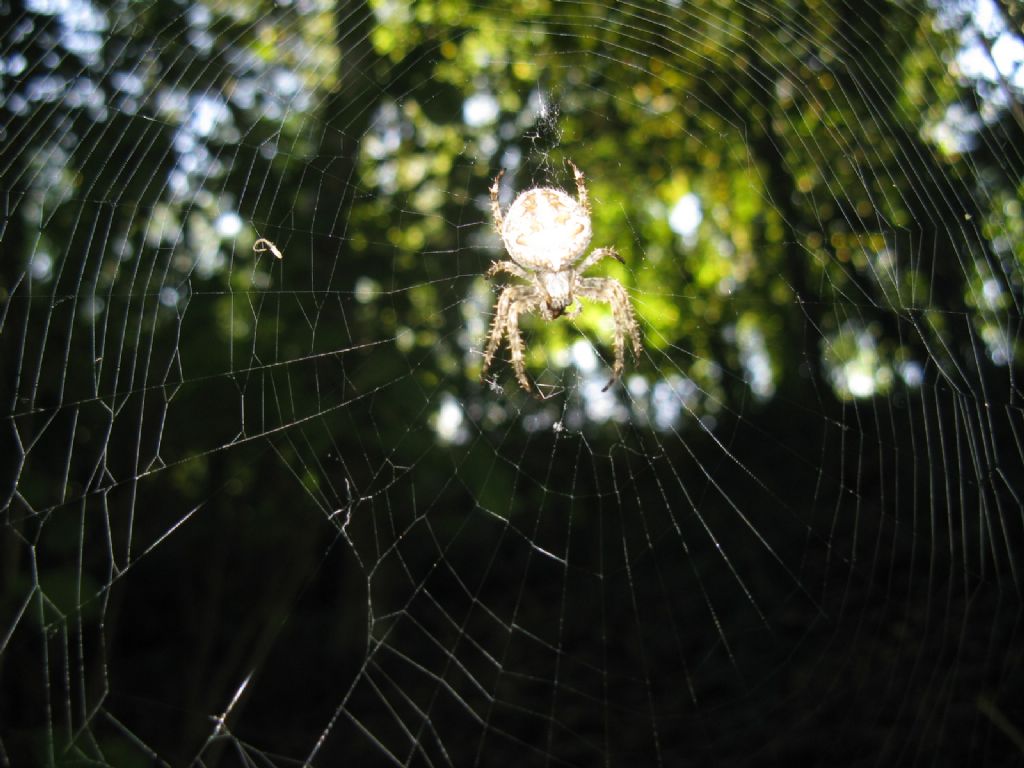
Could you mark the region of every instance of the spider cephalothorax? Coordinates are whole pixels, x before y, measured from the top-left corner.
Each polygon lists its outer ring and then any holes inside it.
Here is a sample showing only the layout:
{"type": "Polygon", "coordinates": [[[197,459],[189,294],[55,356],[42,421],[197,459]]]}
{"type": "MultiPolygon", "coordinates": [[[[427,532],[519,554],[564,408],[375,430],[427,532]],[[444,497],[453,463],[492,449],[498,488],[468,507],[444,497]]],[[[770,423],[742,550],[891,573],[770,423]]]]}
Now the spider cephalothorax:
{"type": "Polygon", "coordinates": [[[635,355],[641,352],[640,334],[628,295],[622,285],[614,279],[581,277],[584,271],[606,256],[623,262],[613,248],[598,248],[582,259],[592,235],[589,198],[582,173],[570,162],[575,177],[577,199],[560,189],[544,187],[531,188],[519,194],[504,215],[498,200],[499,184],[504,171],[498,174],[490,189],[492,211],[496,228],[512,261],[496,261],[487,272],[488,278],[502,271],[528,281],[526,285],[514,284],[504,288],[497,302],[495,317],[485,351],[482,376],[486,374],[503,337],[507,334],[516,376],[523,390],[532,391],[523,360],[523,344],[518,325],[519,315],[536,309],[548,321],[562,316],[575,317],[581,309],[573,306],[576,298],[587,298],[611,304],[615,325],[613,374],[605,390],[621,376],[624,366],[625,335],[629,334],[635,355]]]}

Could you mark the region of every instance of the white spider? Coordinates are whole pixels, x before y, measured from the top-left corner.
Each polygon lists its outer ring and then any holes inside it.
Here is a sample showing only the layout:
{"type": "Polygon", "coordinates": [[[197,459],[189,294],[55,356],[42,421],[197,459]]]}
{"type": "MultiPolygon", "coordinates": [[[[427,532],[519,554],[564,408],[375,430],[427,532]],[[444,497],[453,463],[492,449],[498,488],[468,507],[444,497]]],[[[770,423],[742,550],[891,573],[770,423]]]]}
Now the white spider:
{"type": "Polygon", "coordinates": [[[581,273],[606,256],[625,263],[613,248],[598,248],[577,263],[590,242],[592,234],[590,203],[582,172],[570,162],[574,173],[578,200],[561,189],[538,187],[519,193],[504,216],[498,200],[499,184],[504,171],[499,172],[490,189],[492,212],[496,228],[512,261],[496,261],[485,274],[489,278],[502,271],[528,281],[527,285],[513,284],[503,288],[497,303],[494,320],[485,351],[481,377],[485,377],[503,337],[508,334],[512,364],[521,387],[528,392],[533,392],[525,370],[523,354],[524,349],[517,319],[524,313],[538,309],[544,320],[552,320],[564,315],[571,318],[579,314],[583,307],[573,305],[576,298],[586,298],[607,303],[611,306],[615,325],[613,374],[604,391],[621,376],[624,366],[625,335],[630,336],[634,353],[638,358],[641,351],[640,333],[627,292],[619,282],[610,278],[586,278],[581,273]]]}

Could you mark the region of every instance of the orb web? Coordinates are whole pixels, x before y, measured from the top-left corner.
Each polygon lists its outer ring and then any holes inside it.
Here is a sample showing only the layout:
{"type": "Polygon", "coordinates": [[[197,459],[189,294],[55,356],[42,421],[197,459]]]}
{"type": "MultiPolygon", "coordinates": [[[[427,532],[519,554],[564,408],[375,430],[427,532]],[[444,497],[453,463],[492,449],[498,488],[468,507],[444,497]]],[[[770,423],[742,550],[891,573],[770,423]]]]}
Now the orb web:
{"type": "Polygon", "coordinates": [[[0,642],[0,757],[5,764],[406,765],[831,764],[1024,764],[1020,611],[1024,437],[1020,393],[1024,44],[1015,3],[531,3],[510,8],[482,2],[99,3],[32,0],[6,5],[1,47],[0,391],[3,408],[0,642]],[[587,175],[596,243],[624,256],[593,269],[626,285],[644,333],[644,352],[607,391],[615,321],[599,302],[558,321],[524,321],[527,366],[544,399],[519,391],[505,349],[481,385],[482,350],[496,297],[483,272],[505,254],[490,222],[489,183],[505,167],[504,194],[539,186],[574,190],[570,159],[587,175]]]}

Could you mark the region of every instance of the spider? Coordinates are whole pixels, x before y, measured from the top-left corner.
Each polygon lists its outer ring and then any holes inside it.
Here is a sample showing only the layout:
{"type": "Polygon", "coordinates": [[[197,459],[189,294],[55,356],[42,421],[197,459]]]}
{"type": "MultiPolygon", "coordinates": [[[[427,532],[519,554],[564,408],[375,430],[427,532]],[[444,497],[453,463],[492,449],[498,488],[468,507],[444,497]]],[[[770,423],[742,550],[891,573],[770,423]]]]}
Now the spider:
{"type": "Polygon", "coordinates": [[[523,390],[533,393],[524,365],[524,346],[519,328],[519,315],[536,309],[546,321],[563,316],[575,318],[583,308],[574,299],[586,298],[607,303],[611,306],[615,325],[614,346],[615,357],[611,378],[602,391],[606,391],[621,376],[624,366],[625,336],[629,335],[634,353],[638,358],[642,350],[639,329],[626,289],[612,278],[582,277],[583,272],[605,257],[625,262],[612,247],[599,248],[582,258],[592,236],[591,209],[583,173],[570,161],[578,194],[576,199],[559,188],[537,187],[521,192],[504,215],[498,200],[499,186],[504,170],[497,175],[490,189],[491,207],[496,228],[511,259],[494,262],[485,275],[488,279],[502,271],[528,281],[527,285],[511,284],[503,289],[497,302],[494,319],[486,347],[481,378],[485,377],[503,337],[507,334],[515,376],[523,390]]]}

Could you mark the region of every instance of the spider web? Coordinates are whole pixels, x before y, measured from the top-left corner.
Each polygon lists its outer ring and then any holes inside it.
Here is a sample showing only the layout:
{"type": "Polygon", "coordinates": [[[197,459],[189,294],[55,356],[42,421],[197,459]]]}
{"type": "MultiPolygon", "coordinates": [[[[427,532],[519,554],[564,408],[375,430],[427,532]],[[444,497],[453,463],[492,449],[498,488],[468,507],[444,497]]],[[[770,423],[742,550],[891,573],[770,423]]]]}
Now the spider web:
{"type": "Polygon", "coordinates": [[[1016,2],[955,4],[613,3],[316,2],[103,4],[84,0],[17,0],[3,8],[0,308],[0,382],[3,410],[0,641],[0,758],[3,764],[175,765],[1024,764],[1021,638],[1024,424],[1020,407],[1023,12],[1016,2]],[[481,276],[502,253],[489,218],[488,185],[504,167],[503,201],[531,186],[573,187],[569,159],[587,175],[597,247],[615,247],[627,262],[594,268],[627,286],[644,334],[644,351],[606,393],[613,326],[608,308],[591,304],[574,320],[524,319],[528,369],[543,398],[519,390],[503,346],[485,383],[477,380],[496,287],[481,276]]]}

